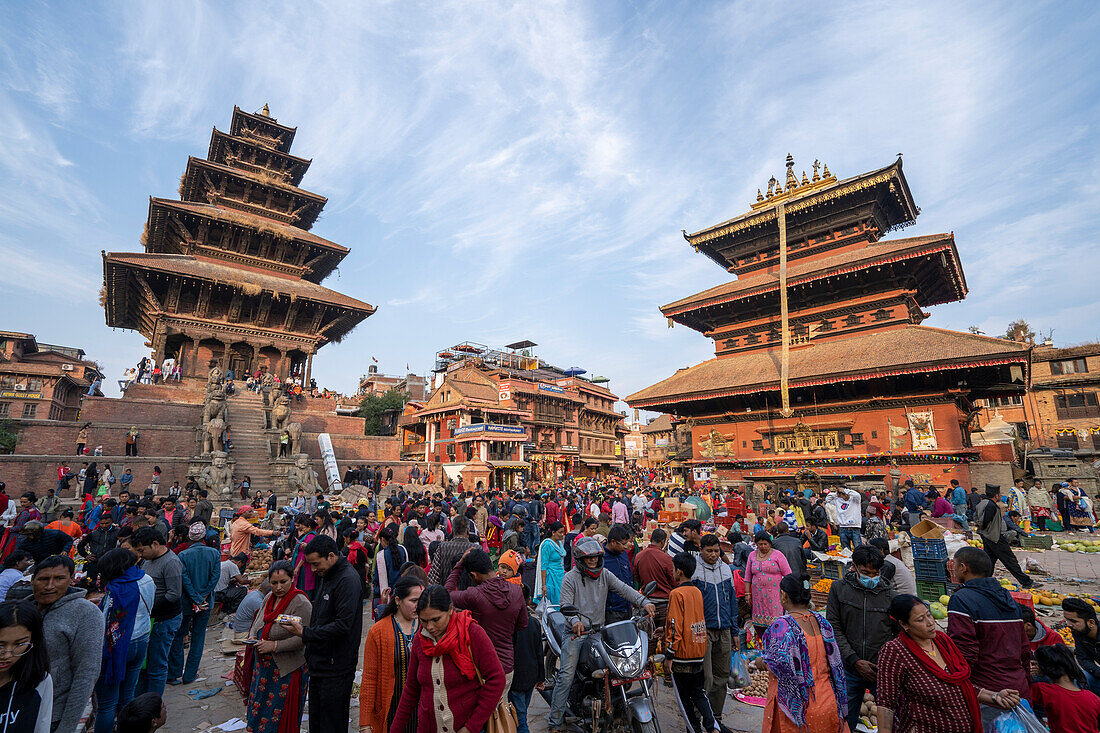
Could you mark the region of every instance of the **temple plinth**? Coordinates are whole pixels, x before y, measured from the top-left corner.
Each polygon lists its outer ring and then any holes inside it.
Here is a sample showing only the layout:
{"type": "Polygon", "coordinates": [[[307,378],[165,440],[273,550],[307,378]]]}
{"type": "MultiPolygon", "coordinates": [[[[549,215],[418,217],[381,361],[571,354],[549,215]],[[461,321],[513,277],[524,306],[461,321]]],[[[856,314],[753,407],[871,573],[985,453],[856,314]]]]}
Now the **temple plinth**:
{"type": "Polygon", "coordinates": [[[282,378],[294,374],[308,383],[314,354],[325,344],[339,340],[376,310],[374,306],[319,285],[349,251],[309,231],[327,201],[324,197],[298,187],[311,161],[289,154],[295,131],[263,113],[252,114],[235,107],[229,133],[213,129],[206,159],[190,157],[180,183],[180,199],[150,198],[148,218],[141,240],[145,253],[103,253],[106,321],[109,326],[136,330],[145,336],[159,363],[170,356],[181,365],[183,376],[204,378],[213,365],[242,375],[263,368],[282,378]]]}

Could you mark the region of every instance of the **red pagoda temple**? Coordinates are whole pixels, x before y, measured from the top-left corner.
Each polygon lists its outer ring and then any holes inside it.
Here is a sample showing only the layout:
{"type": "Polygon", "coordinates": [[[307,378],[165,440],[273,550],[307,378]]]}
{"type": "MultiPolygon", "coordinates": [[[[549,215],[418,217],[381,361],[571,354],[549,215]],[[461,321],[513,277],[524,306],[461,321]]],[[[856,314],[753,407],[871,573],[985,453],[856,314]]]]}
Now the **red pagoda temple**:
{"type": "Polygon", "coordinates": [[[685,237],[688,243],[736,276],[735,280],[661,307],[668,320],[696,330],[714,340],[716,356],[626,398],[632,407],[667,413],[691,425],[694,465],[712,467],[719,481],[815,489],[836,483],[883,482],[892,475],[942,487],[952,478],[971,481],[971,462],[983,458],[970,437],[978,398],[1023,393],[1029,380],[1029,348],[1016,342],[923,326],[927,306],[961,300],[968,292],[952,233],[882,240],[883,235],[914,223],[918,213],[899,160],[881,169],[839,181],[815,161],[812,176],[797,176],[789,154],[785,182],[772,179],[748,213],[685,237]]]}
{"type": "Polygon", "coordinates": [[[145,253],[103,253],[107,326],[137,330],[145,336],[159,364],[167,357],[176,358],[185,377],[204,377],[213,365],[242,374],[264,367],[281,378],[293,373],[309,381],[313,355],[326,343],[339,340],[375,310],[373,306],[319,285],[338,265],[349,250],[310,232],[327,199],[298,187],[311,161],[289,153],[296,129],[278,123],[266,106],[256,115],[234,107],[229,133],[213,129],[206,159],[190,157],[180,183],[180,200],[150,198],[148,218],[142,238],[145,253]]]}

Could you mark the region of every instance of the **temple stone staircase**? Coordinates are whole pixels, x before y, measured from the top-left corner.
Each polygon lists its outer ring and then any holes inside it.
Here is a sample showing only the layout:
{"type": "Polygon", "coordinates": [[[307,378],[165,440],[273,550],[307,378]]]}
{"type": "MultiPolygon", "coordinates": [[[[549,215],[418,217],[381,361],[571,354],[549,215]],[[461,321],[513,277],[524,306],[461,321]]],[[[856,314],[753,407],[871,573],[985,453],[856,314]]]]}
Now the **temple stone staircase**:
{"type": "Polygon", "coordinates": [[[266,498],[267,491],[273,487],[273,479],[271,473],[269,438],[265,431],[265,413],[261,395],[247,390],[235,392],[227,401],[230,427],[230,434],[233,446],[232,456],[235,460],[234,477],[237,483],[247,474],[251,480],[251,493],[261,490],[266,498]]]}

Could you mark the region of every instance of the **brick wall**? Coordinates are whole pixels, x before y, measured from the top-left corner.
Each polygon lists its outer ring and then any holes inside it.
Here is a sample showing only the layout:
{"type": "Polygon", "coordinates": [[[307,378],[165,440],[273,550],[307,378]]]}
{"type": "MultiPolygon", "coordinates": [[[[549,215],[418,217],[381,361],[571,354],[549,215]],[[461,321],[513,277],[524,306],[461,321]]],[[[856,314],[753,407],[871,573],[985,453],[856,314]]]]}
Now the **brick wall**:
{"type": "MultiPolygon", "coordinates": [[[[132,424],[139,430],[138,455],[174,457],[188,457],[194,454],[196,446],[195,428],[188,426],[171,426],[144,424],[139,422],[107,424],[93,422],[88,431],[87,449],[90,453],[99,445],[103,446],[105,455],[125,456],[125,436],[132,424]]],[[[76,437],[81,423],[74,422],[36,421],[19,421],[19,436],[15,449],[17,455],[75,456],[76,437]]]]}
{"type": "MultiPolygon", "coordinates": [[[[95,460],[101,469],[105,463],[110,465],[114,474],[119,477],[128,466],[135,477],[131,490],[143,490],[148,485],[155,464],[162,468],[161,493],[165,494],[172,481],[176,480],[185,485],[188,462],[186,458],[147,457],[127,458],[121,456],[79,457],[0,455],[0,479],[7,484],[6,493],[13,497],[24,491],[30,490],[40,494],[48,488],[56,487],[56,472],[61,460],[68,460],[73,471],[78,474],[82,461],[95,460]]],[[[70,484],[70,491],[61,498],[72,498],[77,488],[75,478],[70,484]]],[[[116,482],[113,493],[117,495],[119,486],[116,482]]]]}
{"type": "Polygon", "coordinates": [[[112,398],[94,398],[84,400],[80,416],[80,422],[105,423],[124,424],[128,427],[135,424],[180,426],[178,425],[195,426],[201,422],[201,405],[181,404],[175,401],[156,399],[135,399],[127,397],[118,399],[112,398]]]}

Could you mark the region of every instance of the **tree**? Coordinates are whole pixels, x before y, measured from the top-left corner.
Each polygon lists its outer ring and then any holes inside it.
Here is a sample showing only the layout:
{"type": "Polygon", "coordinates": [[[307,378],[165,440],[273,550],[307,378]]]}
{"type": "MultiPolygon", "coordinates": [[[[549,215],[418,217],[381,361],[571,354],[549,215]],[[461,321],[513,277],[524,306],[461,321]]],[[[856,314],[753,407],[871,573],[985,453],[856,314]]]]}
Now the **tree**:
{"type": "Polygon", "coordinates": [[[1030,345],[1034,345],[1035,337],[1035,333],[1024,319],[1017,319],[1009,324],[1003,337],[1004,339],[1024,343],[1030,345]]]}
{"type": "Polygon", "coordinates": [[[0,454],[8,454],[13,453],[17,441],[18,435],[15,424],[10,419],[0,420],[0,454]]]}
{"type": "Polygon", "coordinates": [[[398,390],[392,389],[380,396],[372,394],[365,395],[361,400],[358,416],[365,419],[364,428],[364,435],[384,435],[383,418],[384,413],[394,410],[400,412],[403,408],[408,398],[407,394],[398,390]]]}

